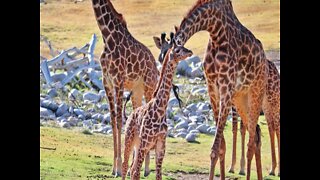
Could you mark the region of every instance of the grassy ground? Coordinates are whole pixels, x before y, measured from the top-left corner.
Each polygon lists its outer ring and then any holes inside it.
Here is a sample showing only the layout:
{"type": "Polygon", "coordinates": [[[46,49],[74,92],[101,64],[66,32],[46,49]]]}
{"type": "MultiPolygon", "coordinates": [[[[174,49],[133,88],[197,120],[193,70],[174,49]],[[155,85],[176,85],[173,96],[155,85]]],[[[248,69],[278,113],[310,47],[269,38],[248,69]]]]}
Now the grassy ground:
{"type": "MultiPolygon", "coordinates": [[[[48,180],[55,179],[110,179],[113,157],[112,136],[97,134],[90,135],[82,133],[81,131],[76,129],[70,130],[60,128],[46,127],[40,127],[40,147],[46,147],[57,148],[54,150],[40,149],[40,173],[41,179],[48,180]]],[[[209,155],[210,148],[212,144],[213,136],[205,135],[202,134],[198,139],[198,143],[187,143],[184,139],[176,138],[167,138],[167,144],[166,153],[163,166],[164,179],[181,179],[177,176],[183,177],[183,173],[194,174],[198,174],[207,178],[209,171],[209,166],[210,162],[209,155]]],[[[279,177],[273,177],[267,176],[271,163],[269,142],[269,138],[266,124],[263,115],[260,118],[260,124],[262,131],[262,163],[264,179],[279,179],[279,177]]],[[[230,121],[226,126],[225,135],[227,144],[226,165],[227,171],[231,162],[231,140],[232,134],[230,121]]],[[[141,179],[155,179],[154,152],[152,152],[150,166],[152,171],[148,178],[141,179]]],[[[239,172],[240,142],[240,138],[238,138],[238,144],[237,153],[238,157],[237,161],[236,172],[239,172]]],[[[254,158],[252,164],[252,179],[256,179],[255,164],[254,158]]],[[[245,179],[245,176],[236,175],[227,173],[227,177],[234,178],[245,179]]],[[[219,169],[216,169],[216,174],[219,174],[219,169]]]]}
{"type": "MultiPolygon", "coordinates": [[[[48,4],[40,6],[40,33],[46,36],[52,41],[53,47],[59,50],[66,49],[74,46],[81,47],[90,40],[92,34],[95,33],[98,35],[98,42],[95,53],[98,57],[102,49],[103,44],[99,30],[92,10],[91,1],[87,0],[81,3],[76,4],[69,0],[47,0],[48,4]]],[[[152,36],[160,36],[160,33],[164,31],[168,33],[174,30],[173,25],[179,25],[183,17],[191,6],[194,4],[195,0],[177,0],[173,1],[169,0],[132,0],[128,1],[120,0],[112,1],[117,11],[123,14],[127,22],[129,31],[140,41],[151,49],[152,53],[157,57],[159,50],[155,47],[152,36]]],[[[280,0],[234,0],[233,5],[235,11],[239,19],[247,28],[251,30],[254,34],[263,44],[265,50],[278,50],[280,47],[280,0]]],[[[208,37],[207,32],[201,32],[194,35],[185,46],[191,49],[194,53],[202,58],[208,41],[208,37]]],[[[48,58],[50,57],[48,48],[42,44],[40,46],[41,54],[48,58]]]]}

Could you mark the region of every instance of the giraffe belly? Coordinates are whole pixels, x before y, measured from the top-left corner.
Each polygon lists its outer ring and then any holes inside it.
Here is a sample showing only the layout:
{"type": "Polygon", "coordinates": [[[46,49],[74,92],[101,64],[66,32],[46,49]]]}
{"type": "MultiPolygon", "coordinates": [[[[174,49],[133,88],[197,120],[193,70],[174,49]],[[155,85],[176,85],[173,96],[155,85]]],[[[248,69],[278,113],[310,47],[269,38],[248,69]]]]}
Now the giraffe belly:
{"type": "Polygon", "coordinates": [[[142,92],[143,90],[143,85],[144,83],[142,78],[141,78],[134,80],[127,78],[126,77],[124,84],[124,88],[128,90],[141,89],[142,92]]]}

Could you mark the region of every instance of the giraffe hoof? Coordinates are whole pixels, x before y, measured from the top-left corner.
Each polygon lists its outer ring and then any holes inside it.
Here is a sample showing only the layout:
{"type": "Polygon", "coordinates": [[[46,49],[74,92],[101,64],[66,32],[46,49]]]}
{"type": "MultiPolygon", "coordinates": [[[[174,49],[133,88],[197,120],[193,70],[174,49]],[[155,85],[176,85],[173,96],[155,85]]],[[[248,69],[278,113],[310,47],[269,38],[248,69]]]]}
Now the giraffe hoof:
{"type": "Polygon", "coordinates": [[[272,170],[269,174],[271,176],[275,176],[275,174],[272,170]]]}
{"type": "Polygon", "coordinates": [[[127,176],[131,177],[130,176],[130,171],[128,171],[127,176]]]}
{"type": "Polygon", "coordinates": [[[278,174],[279,178],[280,176],[280,171],[278,174]]]}
{"type": "Polygon", "coordinates": [[[118,172],[114,175],[116,179],[116,177],[121,177],[121,172],[118,172]]]}
{"type": "Polygon", "coordinates": [[[231,169],[230,168],[229,173],[234,173],[234,171],[235,170],[231,169]]]}
{"type": "Polygon", "coordinates": [[[147,177],[150,173],[150,171],[145,171],[144,173],[144,177],[147,177]]]}
{"type": "Polygon", "coordinates": [[[243,171],[241,171],[240,170],[239,175],[245,175],[247,174],[243,171]]]}

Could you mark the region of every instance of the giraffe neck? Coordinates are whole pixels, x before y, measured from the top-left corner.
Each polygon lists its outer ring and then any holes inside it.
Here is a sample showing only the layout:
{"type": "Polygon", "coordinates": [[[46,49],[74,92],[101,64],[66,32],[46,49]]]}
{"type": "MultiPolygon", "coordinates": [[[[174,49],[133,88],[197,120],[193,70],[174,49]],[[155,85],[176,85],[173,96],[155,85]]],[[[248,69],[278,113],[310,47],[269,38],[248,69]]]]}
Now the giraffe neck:
{"type": "Polygon", "coordinates": [[[218,36],[225,31],[223,27],[226,23],[227,20],[225,14],[228,10],[228,14],[232,8],[231,2],[228,0],[218,0],[214,1],[205,1],[200,4],[195,5],[188,13],[184,18],[181,23],[174,37],[181,37],[180,40],[181,40],[180,45],[184,45],[194,34],[200,31],[208,31],[213,39],[218,36]]]}
{"type": "Polygon", "coordinates": [[[115,9],[110,1],[111,0],[92,0],[92,4],[93,6],[94,12],[98,25],[99,28],[103,36],[104,40],[105,41],[106,41],[109,35],[118,36],[119,34],[123,34],[126,33],[127,29],[127,25],[122,14],[118,13],[115,9]]]}
{"type": "Polygon", "coordinates": [[[156,99],[157,105],[157,109],[163,111],[164,113],[167,108],[167,105],[170,97],[170,93],[172,85],[173,78],[173,74],[177,65],[177,63],[176,61],[167,59],[167,61],[166,63],[164,60],[164,63],[161,71],[160,78],[159,82],[158,82],[156,90],[154,92],[154,98],[156,99]]]}

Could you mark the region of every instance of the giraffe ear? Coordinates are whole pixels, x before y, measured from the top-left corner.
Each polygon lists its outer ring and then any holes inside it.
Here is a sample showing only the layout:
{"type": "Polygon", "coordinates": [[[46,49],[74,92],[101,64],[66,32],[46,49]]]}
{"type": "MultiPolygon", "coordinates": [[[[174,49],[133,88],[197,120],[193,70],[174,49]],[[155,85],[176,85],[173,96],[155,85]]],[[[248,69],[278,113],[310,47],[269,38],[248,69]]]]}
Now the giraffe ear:
{"type": "Polygon", "coordinates": [[[178,31],[178,27],[176,25],[174,27],[176,33],[178,31]]]}
{"type": "Polygon", "coordinates": [[[161,41],[159,37],[155,37],[154,35],[153,39],[157,48],[161,49],[161,41]]]}

